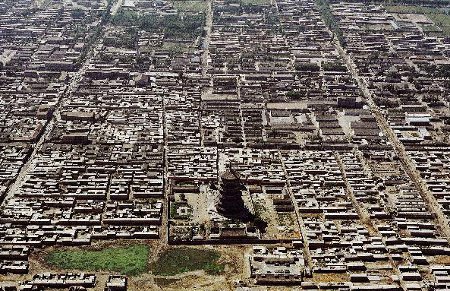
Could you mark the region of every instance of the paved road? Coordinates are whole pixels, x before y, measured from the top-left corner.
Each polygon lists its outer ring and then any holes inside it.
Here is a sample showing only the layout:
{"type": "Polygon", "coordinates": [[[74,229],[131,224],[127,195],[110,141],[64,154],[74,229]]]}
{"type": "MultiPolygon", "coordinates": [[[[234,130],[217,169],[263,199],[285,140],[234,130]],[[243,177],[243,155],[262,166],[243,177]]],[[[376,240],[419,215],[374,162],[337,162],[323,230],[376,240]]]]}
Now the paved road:
{"type": "Polygon", "coordinates": [[[203,66],[202,71],[202,76],[205,77],[207,76],[208,65],[209,55],[209,48],[213,23],[213,19],[212,2],[214,0],[208,0],[207,3],[206,19],[205,26],[206,33],[203,45],[202,66],[203,66]]]}
{"type": "Polygon", "coordinates": [[[113,16],[116,15],[116,14],[121,6],[123,5],[124,0],[119,0],[112,6],[110,14],[113,16]]]}

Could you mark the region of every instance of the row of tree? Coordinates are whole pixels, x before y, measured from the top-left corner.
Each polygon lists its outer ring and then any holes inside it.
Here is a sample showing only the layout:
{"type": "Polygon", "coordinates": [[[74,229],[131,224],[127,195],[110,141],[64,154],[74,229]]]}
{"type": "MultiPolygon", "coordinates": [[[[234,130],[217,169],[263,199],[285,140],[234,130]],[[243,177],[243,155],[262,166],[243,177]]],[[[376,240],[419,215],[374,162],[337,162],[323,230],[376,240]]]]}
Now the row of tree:
{"type": "Polygon", "coordinates": [[[336,38],[337,38],[341,45],[345,47],[346,43],[345,39],[344,38],[343,33],[339,26],[337,21],[334,15],[332,14],[329,1],[327,0],[316,0],[316,4],[318,7],[323,19],[325,23],[333,33],[336,38]]]}

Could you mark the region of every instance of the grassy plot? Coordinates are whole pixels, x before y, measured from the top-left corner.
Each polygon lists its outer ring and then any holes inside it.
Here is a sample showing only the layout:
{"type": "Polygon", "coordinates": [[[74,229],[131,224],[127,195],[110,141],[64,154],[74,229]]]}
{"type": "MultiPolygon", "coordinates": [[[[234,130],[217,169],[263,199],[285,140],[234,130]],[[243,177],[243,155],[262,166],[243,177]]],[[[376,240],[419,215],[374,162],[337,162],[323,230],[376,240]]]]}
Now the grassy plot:
{"type": "Polygon", "coordinates": [[[240,1],[242,5],[253,5],[260,6],[267,5],[271,5],[271,0],[242,0],[240,1]]]}
{"type": "Polygon", "coordinates": [[[388,5],[385,7],[388,12],[399,13],[422,14],[427,16],[433,23],[441,28],[445,36],[450,36],[450,15],[448,11],[447,12],[441,9],[437,8],[417,6],[395,5],[388,5]]]}
{"type": "Polygon", "coordinates": [[[45,259],[48,264],[61,269],[73,269],[87,271],[112,271],[127,275],[137,275],[148,270],[149,247],[146,245],[135,245],[127,247],[117,247],[98,250],[56,250],[49,253],[45,259]]]}
{"type": "Polygon", "coordinates": [[[167,250],[162,253],[156,262],[151,265],[151,269],[154,275],[170,276],[186,272],[198,270],[204,270],[209,274],[218,274],[224,271],[224,265],[218,262],[220,255],[219,251],[200,249],[181,247],[183,248],[172,248],[167,250]]]}
{"type": "Polygon", "coordinates": [[[205,12],[207,9],[207,2],[202,0],[173,0],[172,3],[174,7],[177,11],[186,12],[205,12]]]}

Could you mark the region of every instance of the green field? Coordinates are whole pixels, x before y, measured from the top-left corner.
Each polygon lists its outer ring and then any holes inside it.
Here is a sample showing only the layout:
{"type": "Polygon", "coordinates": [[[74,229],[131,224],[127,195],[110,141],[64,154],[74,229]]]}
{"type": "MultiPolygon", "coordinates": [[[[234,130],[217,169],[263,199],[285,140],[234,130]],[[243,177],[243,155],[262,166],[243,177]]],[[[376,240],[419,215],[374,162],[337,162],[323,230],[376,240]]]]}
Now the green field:
{"type": "Polygon", "coordinates": [[[221,273],[224,269],[224,265],[219,263],[220,253],[216,251],[212,250],[199,249],[182,247],[183,248],[172,248],[167,250],[162,253],[156,262],[151,265],[151,269],[154,275],[170,276],[186,272],[198,270],[204,270],[209,274],[216,274],[221,273]]]}
{"type": "Polygon", "coordinates": [[[206,12],[207,8],[207,2],[202,0],[173,0],[172,3],[175,9],[181,12],[206,12]]]}
{"type": "Polygon", "coordinates": [[[242,5],[254,5],[258,6],[265,5],[271,5],[271,1],[269,0],[242,0],[240,1],[242,5]]]}
{"type": "Polygon", "coordinates": [[[123,247],[117,247],[100,250],[56,250],[49,253],[45,259],[48,264],[59,269],[68,269],[88,271],[111,271],[120,273],[126,275],[137,275],[148,270],[149,247],[146,245],[133,245],[135,246],[123,247]]]}
{"type": "Polygon", "coordinates": [[[419,6],[397,5],[387,5],[386,8],[387,12],[401,13],[422,14],[427,16],[430,20],[434,22],[435,25],[441,28],[445,36],[450,36],[450,14],[441,9],[437,8],[425,7],[419,6]]]}

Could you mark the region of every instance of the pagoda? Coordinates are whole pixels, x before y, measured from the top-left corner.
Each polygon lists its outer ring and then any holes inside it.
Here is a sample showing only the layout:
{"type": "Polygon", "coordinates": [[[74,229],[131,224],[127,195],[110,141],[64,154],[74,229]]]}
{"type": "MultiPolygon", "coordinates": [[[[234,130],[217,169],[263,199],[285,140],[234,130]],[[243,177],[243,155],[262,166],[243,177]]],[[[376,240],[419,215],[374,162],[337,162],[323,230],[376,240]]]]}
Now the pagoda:
{"type": "Polygon", "coordinates": [[[251,217],[251,213],[246,207],[242,198],[242,190],[244,187],[240,179],[240,175],[234,170],[230,167],[220,176],[219,187],[219,198],[218,202],[216,206],[218,212],[223,216],[232,219],[236,219],[244,221],[248,221],[251,217]]]}

